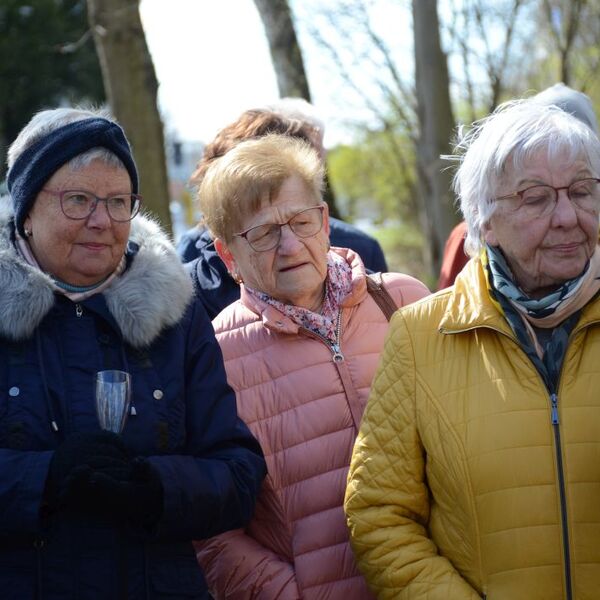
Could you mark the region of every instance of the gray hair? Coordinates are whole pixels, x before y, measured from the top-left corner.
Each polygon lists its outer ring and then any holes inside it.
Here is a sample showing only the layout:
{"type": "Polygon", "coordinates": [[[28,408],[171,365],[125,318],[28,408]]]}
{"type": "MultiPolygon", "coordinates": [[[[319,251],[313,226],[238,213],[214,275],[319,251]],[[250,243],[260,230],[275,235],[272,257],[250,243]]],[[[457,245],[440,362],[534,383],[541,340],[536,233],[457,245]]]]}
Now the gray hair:
{"type": "Polygon", "coordinates": [[[296,120],[306,124],[323,134],[325,129],[325,125],[318,115],[315,107],[305,99],[298,97],[284,97],[266,107],[266,109],[290,120],[296,120]]]}
{"type": "Polygon", "coordinates": [[[571,114],[589,127],[599,136],[599,131],[598,124],[591,100],[587,95],[571,88],[561,82],[553,85],[540,92],[530,99],[538,104],[549,105],[556,105],[564,111],[571,114]]]}
{"type": "MultiPolygon", "coordinates": [[[[7,165],[9,170],[22,153],[40,139],[52,132],[70,123],[86,119],[102,117],[113,122],[115,120],[107,109],[56,108],[41,111],[35,114],[20,132],[8,149],[7,158],[7,165]]],[[[89,150],[71,159],[67,164],[74,170],[81,168],[95,160],[99,160],[110,166],[125,168],[122,161],[114,154],[106,148],[98,147],[89,150]]]]}
{"type": "Polygon", "coordinates": [[[494,212],[497,205],[494,201],[502,184],[507,165],[511,164],[513,168],[520,169],[539,152],[545,152],[550,161],[563,156],[570,163],[584,158],[597,176],[600,172],[600,139],[586,124],[554,105],[546,106],[531,100],[510,101],[502,104],[489,116],[475,123],[472,128],[458,143],[455,149],[460,165],[454,178],[454,186],[468,230],[464,247],[469,255],[474,256],[478,254],[483,245],[483,228],[494,212]]]}

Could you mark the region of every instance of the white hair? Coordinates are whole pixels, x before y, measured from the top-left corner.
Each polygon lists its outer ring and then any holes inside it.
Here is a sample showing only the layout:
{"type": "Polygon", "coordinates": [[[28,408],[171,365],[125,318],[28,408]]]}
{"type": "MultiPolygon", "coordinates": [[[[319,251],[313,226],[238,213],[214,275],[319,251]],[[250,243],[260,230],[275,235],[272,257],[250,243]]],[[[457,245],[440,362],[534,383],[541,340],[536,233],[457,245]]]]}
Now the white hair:
{"type": "Polygon", "coordinates": [[[483,229],[497,207],[495,200],[501,185],[506,184],[505,173],[508,164],[519,171],[538,153],[545,152],[549,162],[560,158],[570,164],[577,160],[586,160],[595,176],[600,175],[600,141],[595,133],[584,123],[554,105],[546,106],[530,100],[517,100],[503,103],[489,116],[475,123],[472,128],[458,143],[455,150],[461,163],[454,178],[454,186],[467,227],[466,250],[469,255],[473,256],[478,254],[483,245],[483,229]]]}
{"type": "Polygon", "coordinates": [[[273,103],[269,104],[266,109],[288,119],[300,121],[314,128],[323,134],[325,129],[325,124],[319,117],[314,106],[305,99],[298,97],[284,97],[273,103]]]}
{"type": "MultiPolygon", "coordinates": [[[[56,108],[41,111],[35,114],[19,133],[17,137],[8,149],[7,158],[7,165],[9,170],[17,159],[25,150],[50,133],[68,124],[78,121],[91,118],[104,118],[114,122],[113,118],[107,109],[56,108]]],[[[99,160],[111,166],[124,167],[122,161],[114,154],[106,148],[98,147],[89,150],[71,159],[68,163],[72,169],[78,169],[88,164],[94,160],[99,160]]]]}

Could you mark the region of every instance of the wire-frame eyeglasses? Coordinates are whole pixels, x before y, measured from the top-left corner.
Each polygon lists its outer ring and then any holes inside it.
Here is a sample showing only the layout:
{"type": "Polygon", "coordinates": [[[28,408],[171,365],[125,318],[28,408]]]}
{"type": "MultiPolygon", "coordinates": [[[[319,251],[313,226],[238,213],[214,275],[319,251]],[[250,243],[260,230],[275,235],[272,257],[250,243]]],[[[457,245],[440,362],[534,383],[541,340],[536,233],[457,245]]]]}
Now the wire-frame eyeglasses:
{"type": "Polygon", "coordinates": [[[283,223],[270,223],[258,225],[241,232],[233,234],[236,237],[241,237],[245,239],[253,250],[257,252],[262,252],[270,250],[274,248],[280,243],[282,227],[288,225],[294,234],[300,238],[307,238],[315,235],[321,231],[323,224],[323,212],[325,207],[320,205],[301,210],[296,213],[287,221],[283,223]]]}
{"type": "Polygon", "coordinates": [[[576,208],[588,212],[593,212],[598,210],[600,206],[600,178],[586,178],[572,182],[569,186],[555,187],[548,185],[537,185],[506,195],[497,197],[495,201],[505,201],[512,211],[517,211],[527,219],[533,219],[548,216],[553,212],[558,202],[558,195],[561,190],[565,190],[569,199],[576,208]]]}
{"type": "Polygon", "coordinates": [[[142,200],[142,195],[130,193],[118,194],[108,197],[100,197],[88,191],[76,190],[71,190],[57,191],[44,188],[43,191],[51,195],[58,196],[63,214],[69,219],[78,220],[83,220],[88,218],[96,209],[100,200],[105,203],[109,217],[116,222],[126,222],[131,220],[138,214],[142,200]]]}

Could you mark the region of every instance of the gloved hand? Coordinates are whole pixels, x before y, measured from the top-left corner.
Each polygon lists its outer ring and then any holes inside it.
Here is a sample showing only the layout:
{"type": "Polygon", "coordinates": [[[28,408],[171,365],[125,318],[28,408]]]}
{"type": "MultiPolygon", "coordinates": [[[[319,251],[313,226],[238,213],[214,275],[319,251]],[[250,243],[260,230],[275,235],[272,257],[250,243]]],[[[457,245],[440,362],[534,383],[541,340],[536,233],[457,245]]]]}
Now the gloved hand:
{"type": "Polygon", "coordinates": [[[104,431],[93,433],[76,433],[69,436],[55,451],[50,463],[46,481],[45,498],[50,509],[55,509],[70,503],[71,489],[75,480],[83,478],[86,473],[96,472],[103,473],[117,480],[129,480],[131,473],[131,467],[132,455],[120,437],[113,433],[104,431]]]}
{"type": "Polygon", "coordinates": [[[122,519],[135,528],[140,528],[146,531],[151,530],[161,517],[163,510],[163,488],[159,473],[146,459],[138,457],[131,461],[127,478],[116,476],[106,469],[87,472],[75,478],[72,488],[72,498],[82,507],[89,511],[99,514],[109,515],[116,520],[122,519]]]}

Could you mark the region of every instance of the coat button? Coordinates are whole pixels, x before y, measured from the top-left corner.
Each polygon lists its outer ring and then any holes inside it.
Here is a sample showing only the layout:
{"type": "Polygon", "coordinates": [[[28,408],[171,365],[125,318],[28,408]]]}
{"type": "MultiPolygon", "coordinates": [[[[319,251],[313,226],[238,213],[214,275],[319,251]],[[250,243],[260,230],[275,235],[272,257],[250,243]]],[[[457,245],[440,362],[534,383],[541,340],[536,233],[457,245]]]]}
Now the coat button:
{"type": "Polygon", "coordinates": [[[163,397],[163,391],[159,389],[155,389],[153,392],[153,395],[154,399],[159,400],[161,400],[163,397]]]}
{"type": "Polygon", "coordinates": [[[9,389],[9,396],[14,397],[15,397],[19,396],[20,392],[20,388],[16,386],[14,386],[9,389]]]}

